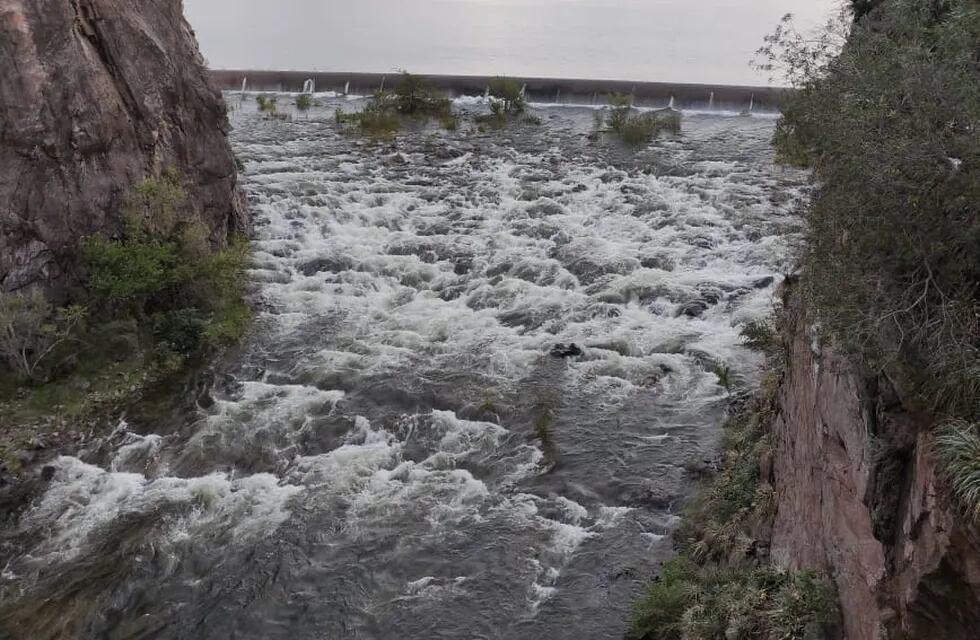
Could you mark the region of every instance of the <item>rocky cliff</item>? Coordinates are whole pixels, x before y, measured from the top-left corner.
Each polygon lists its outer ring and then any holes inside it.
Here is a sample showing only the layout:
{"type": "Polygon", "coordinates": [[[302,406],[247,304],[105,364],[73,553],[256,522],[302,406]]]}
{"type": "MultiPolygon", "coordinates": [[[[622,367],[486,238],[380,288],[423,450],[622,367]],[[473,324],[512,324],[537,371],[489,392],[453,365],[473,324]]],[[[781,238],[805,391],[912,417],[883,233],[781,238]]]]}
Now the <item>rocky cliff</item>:
{"type": "Polygon", "coordinates": [[[786,305],[788,362],[778,398],[779,414],[772,429],[773,453],[770,471],[777,509],[771,531],[771,557],[776,564],[791,569],[812,568],[822,570],[831,577],[839,592],[847,640],[895,640],[899,638],[962,640],[980,638],[980,536],[977,528],[962,513],[943,484],[930,448],[930,417],[910,413],[885,379],[865,376],[831,347],[821,343],[800,301],[790,296],[786,305]]]}
{"type": "Polygon", "coordinates": [[[0,290],[16,290],[38,284],[54,291],[75,281],[75,251],[79,238],[97,232],[112,234],[120,230],[122,201],[134,183],[173,167],[181,174],[188,197],[186,215],[199,216],[211,230],[211,242],[219,247],[232,231],[246,225],[244,209],[238,190],[235,160],[226,137],[228,123],[222,98],[209,82],[193,32],[184,19],[182,0],[135,2],[128,0],[0,0],[0,290]]]}

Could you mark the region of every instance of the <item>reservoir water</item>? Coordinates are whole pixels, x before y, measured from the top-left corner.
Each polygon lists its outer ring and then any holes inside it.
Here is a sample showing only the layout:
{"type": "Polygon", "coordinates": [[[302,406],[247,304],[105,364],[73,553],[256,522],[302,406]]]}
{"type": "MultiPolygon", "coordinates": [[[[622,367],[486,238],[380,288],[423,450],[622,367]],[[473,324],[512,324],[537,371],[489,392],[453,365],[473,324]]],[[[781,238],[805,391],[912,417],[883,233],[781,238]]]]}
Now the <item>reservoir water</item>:
{"type": "Polygon", "coordinates": [[[529,0],[288,0],[244,3],[240,0],[185,0],[186,12],[212,69],[281,69],[390,73],[398,69],[427,74],[498,75],[746,85],[766,84],[768,78],[749,67],[750,59],[784,14],[793,12],[802,28],[823,24],[839,3],[830,0],[529,0]]]}

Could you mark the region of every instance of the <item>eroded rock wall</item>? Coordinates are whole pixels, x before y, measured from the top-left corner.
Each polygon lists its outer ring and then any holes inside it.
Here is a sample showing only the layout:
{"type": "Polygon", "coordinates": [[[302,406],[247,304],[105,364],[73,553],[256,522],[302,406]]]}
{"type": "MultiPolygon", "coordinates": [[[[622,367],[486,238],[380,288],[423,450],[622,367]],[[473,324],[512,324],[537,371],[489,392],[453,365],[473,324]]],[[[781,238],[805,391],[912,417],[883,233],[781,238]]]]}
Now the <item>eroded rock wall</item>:
{"type": "Polygon", "coordinates": [[[771,557],[776,564],[791,569],[816,568],[826,572],[838,587],[847,640],[917,639],[974,640],[980,636],[980,538],[977,527],[965,517],[942,482],[930,445],[931,417],[909,413],[886,380],[866,377],[831,347],[820,342],[800,300],[790,294],[786,308],[788,324],[788,363],[779,394],[780,412],[773,426],[772,482],[775,490],[776,511],[771,534],[771,557]]]}
{"type": "Polygon", "coordinates": [[[0,0],[0,290],[18,290],[38,284],[54,291],[74,282],[78,239],[97,232],[112,234],[120,230],[122,202],[132,185],[173,166],[182,176],[188,196],[186,215],[197,215],[211,228],[211,241],[220,246],[231,232],[248,224],[238,188],[235,160],[227,140],[228,123],[223,99],[210,83],[193,33],[184,18],[182,0],[0,0]]]}

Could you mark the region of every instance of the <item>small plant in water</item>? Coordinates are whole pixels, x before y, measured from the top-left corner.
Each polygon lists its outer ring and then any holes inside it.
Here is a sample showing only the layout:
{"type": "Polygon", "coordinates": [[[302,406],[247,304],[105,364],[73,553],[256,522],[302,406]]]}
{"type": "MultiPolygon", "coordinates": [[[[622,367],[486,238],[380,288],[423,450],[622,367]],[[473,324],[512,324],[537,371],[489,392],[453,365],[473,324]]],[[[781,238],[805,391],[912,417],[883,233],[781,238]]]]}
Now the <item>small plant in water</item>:
{"type": "Polygon", "coordinates": [[[677,133],[681,131],[681,114],[671,108],[655,112],[641,113],[637,112],[633,105],[633,96],[624,94],[612,94],[607,97],[609,112],[608,119],[601,114],[594,115],[594,129],[592,137],[595,141],[601,136],[604,126],[608,123],[608,130],[618,135],[623,142],[630,146],[637,147],[648,144],[661,132],[677,133]]]}
{"type": "Polygon", "coordinates": [[[455,130],[459,127],[457,117],[453,114],[451,101],[440,93],[424,78],[402,71],[400,80],[392,92],[381,91],[375,94],[361,112],[349,114],[338,108],[334,116],[338,125],[356,124],[360,132],[372,138],[388,139],[394,136],[400,129],[404,120],[413,119],[424,121],[435,119],[447,130],[455,130]]]}
{"type": "Polygon", "coordinates": [[[296,102],[296,109],[302,113],[306,114],[313,105],[312,95],[308,94],[302,94],[297,97],[296,102]]]}
{"type": "Polygon", "coordinates": [[[723,387],[726,391],[730,393],[734,387],[734,371],[727,365],[723,363],[716,366],[714,372],[718,380],[718,384],[723,387]]]}
{"type": "Polygon", "coordinates": [[[526,108],[526,102],[524,97],[522,85],[516,80],[504,77],[497,77],[490,82],[489,89],[490,96],[493,100],[492,105],[500,103],[500,109],[503,113],[515,115],[523,113],[526,108]]]}
{"type": "Polygon", "coordinates": [[[260,94],[256,96],[256,102],[260,112],[268,114],[275,113],[277,108],[277,98],[268,96],[265,94],[260,94]]]}

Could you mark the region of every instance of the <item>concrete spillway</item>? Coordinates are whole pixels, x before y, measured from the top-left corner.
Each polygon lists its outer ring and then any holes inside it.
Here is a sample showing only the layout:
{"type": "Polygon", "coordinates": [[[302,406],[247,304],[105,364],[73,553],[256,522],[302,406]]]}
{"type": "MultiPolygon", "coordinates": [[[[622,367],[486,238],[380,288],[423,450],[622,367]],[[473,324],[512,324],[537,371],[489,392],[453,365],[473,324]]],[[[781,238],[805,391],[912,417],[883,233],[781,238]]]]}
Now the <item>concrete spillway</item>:
{"type": "MultiPolygon", "coordinates": [[[[774,111],[779,109],[789,90],[775,87],[759,87],[574,79],[536,78],[515,78],[525,86],[528,99],[534,102],[589,105],[604,102],[604,96],[613,93],[632,94],[638,106],[666,106],[670,104],[680,109],[704,107],[742,111],[753,109],[761,111],[774,111]]],[[[309,79],[313,81],[318,90],[361,95],[370,95],[385,86],[390,88],[398,73],[384,74],[288,71],[211,70],[211,76],[216,85],[225,90],[238,90],[245,84],[248,90],[263,91],[301,92],[309,79]]],[[[459,76],[425,76],[438,88],[453,96],[466,95],[483,95],[492,78],[487,76],[459,76]]]]}

